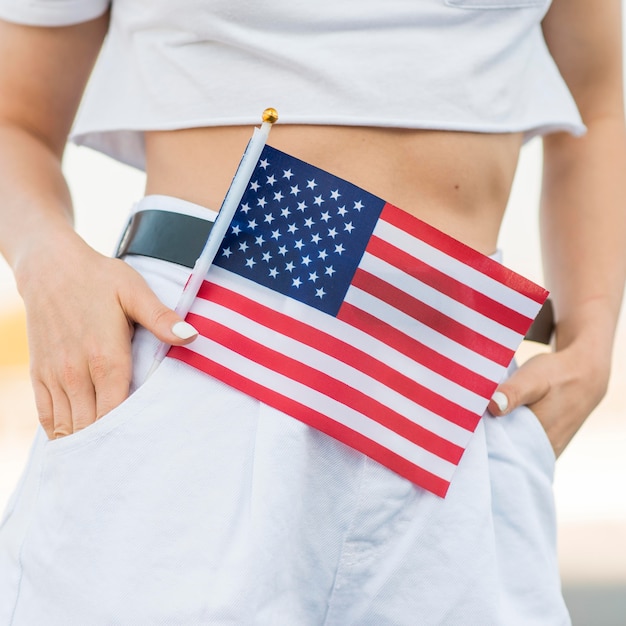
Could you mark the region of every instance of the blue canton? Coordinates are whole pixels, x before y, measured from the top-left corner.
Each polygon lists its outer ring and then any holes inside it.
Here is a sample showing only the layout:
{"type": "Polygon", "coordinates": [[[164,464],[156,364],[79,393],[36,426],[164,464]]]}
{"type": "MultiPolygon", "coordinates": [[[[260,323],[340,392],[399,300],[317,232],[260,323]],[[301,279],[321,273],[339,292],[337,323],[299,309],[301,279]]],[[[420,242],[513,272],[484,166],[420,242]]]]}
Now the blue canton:
{"type": "Polygon", "coordinates": [[[338,312],[385,202],[352,184],[266,145],[214,262],[221,267],[334,316],[338,312]]]}

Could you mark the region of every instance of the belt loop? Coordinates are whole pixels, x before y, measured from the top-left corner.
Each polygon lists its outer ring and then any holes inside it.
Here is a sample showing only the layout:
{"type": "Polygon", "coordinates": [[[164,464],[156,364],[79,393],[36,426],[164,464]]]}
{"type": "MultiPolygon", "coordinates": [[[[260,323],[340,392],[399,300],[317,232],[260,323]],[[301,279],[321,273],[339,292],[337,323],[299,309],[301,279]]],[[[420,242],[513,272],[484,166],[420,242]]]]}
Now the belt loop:
{"type": "Polygon", "coordinates": [[[131,207],[125,226],[121,232],[121,233],[114,248],[113,258],[120,258],[123,254],[122,250],[127,245],[130,234],[131,225],[140,203],[138,202],[134,202],[131,207]]]}

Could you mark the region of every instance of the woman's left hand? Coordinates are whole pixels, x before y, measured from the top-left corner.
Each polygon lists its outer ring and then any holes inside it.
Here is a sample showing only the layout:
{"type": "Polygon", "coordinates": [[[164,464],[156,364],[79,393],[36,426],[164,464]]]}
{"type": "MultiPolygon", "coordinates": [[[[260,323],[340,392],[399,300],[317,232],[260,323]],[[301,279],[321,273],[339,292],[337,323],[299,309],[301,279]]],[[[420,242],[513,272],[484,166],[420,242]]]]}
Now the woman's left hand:
{"type": "Polygon", "coordinates": [[[605,394],[609,376],[609,366],[600,364],[601,359],[593,359],[593,349],[577,350],[573,345],[563,350],[533,357],[526,362],[498,387],[488,406],[489,412],[496,417],[507,414],[521,405],[527,405],[537,417],[545,430],[557,457],[561,454],[583,423],[605,394]]]}

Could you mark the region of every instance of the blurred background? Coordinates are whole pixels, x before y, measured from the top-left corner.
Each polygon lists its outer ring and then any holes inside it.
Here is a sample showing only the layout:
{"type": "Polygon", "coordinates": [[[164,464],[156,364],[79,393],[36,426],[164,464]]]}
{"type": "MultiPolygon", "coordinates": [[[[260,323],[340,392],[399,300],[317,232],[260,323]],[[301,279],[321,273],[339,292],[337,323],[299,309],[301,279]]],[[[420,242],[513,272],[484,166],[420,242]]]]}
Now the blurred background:
{"type": "MultiPolygon", "coordinates": [[[[576,626],[626,626],[626,322],[623,313],[615,352],[612,381],[608,395],[558,461],[555,486],[559,525],[559,552],[565,595],[576,626]]],[[[29,383],[24,313],[8,267],[0,258],[0,511],[4,506],[27,458],[30,440],[36,426],[36,416],[29,383]]],[[[96,249],[110,255],[131,204],[142,196],[144,175],[87,149],[70,146],[65,161],[65,169],[75,203],[78,231],[96,249]]],[[[537,214],[542,145],[535,139],[524,148],[500,242],[508,266],[538,282],[542,282],[538,241],[537,214]]],[[[525,359],[540,348],[533,344],[525,344],[520,351],[520,358],[525,359]]]]}

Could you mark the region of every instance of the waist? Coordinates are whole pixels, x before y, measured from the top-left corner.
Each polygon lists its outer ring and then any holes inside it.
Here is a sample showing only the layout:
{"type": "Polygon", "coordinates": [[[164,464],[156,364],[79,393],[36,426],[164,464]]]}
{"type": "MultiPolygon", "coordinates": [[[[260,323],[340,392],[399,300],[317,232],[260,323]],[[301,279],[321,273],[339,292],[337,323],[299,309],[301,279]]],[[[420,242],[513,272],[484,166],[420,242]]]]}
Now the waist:
{"type": "MultiPolygon", "coordinates": [[[[399,129],[321,126],[291,126],[278,124],[272,131],[269,143],[277,148],[350,181],[487,254],[494,252],[501,221],[508,198],[522,141],[521,134],[489,134],[441,131],[420,131],[399,129]]],[[[251,133],[250,127],[239,126],[150,132],[146,133],[147,194],[169,195],[215,209],[219,208],[251,133]]]]}

